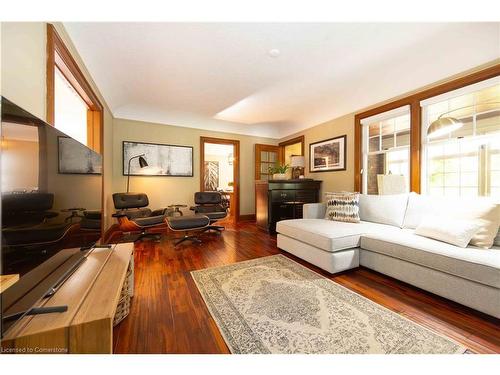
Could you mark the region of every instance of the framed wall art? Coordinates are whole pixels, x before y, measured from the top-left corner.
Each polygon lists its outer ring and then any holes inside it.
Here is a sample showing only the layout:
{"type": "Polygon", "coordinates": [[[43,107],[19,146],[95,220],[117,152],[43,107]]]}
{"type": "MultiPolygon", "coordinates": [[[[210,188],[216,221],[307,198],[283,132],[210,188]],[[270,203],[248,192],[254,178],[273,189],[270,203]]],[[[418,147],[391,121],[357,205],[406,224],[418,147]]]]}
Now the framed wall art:
{"type": "Polygon", "coordinates": [[[219,186],[219,161],[204,161],[204,191],[216,191],[219,186]]]}
{"type": "Polygon", "coordinates": [[[73,138],[62,136],[58,136],[58,174],[102,174],[102,156],[96,152],[80,143],[73,138]]]}
{"type": "Polygon", "coordinates": [[[341,136],[321,141],[310,144],[309,157],[309,164],[310,172],[318,172],[337,171],[346,170],[346,141],[347,135],[341,136]]]}
{"type": "Polygon", "coordinates": [[[185,177],[193,177],[193,146],[185,146],[128,141],[123,141],[123,176],[127,175],[129,160],[139,155],[143,155],[143,157],[147,162],[147,167],[141,167],[137,159],[133,160],[130,166],[130,176],[162,176],[185,177]]]}

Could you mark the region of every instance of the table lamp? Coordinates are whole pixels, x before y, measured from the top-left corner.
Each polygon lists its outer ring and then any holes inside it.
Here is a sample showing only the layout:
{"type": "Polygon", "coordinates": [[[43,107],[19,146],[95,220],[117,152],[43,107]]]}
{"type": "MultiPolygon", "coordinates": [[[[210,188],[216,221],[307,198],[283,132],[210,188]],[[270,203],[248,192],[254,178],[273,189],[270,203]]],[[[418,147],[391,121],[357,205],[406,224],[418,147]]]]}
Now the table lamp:
{"type": "Polygon", "coordinates": [[[305,160],[305,156],[296,155],[292,155],[291,157],[292,177],[293,179],[297,179],[304,175],[305,160]]]}

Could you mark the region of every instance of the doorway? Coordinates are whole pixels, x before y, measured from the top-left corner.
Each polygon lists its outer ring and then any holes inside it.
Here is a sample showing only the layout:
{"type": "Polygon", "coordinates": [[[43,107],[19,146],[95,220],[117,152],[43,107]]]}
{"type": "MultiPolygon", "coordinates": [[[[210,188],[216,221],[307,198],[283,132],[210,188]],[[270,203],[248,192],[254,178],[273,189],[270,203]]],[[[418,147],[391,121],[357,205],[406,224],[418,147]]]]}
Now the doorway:
{"type": "Polygon", "coordinates": [[[280,153],[280,161],[284,164],[291,164],[291,156],[305,156],[304,150],[305,144],[304,135],[279,143],[280,153]]]}
{"type": "Polygon", "coordinates": [[[229,202],[229,210],[228,219],[235,223],[239,217],[239,172],[240,144],[238,140],[204,137],[200,137],[200,191],[219,191],[229,202]]]}

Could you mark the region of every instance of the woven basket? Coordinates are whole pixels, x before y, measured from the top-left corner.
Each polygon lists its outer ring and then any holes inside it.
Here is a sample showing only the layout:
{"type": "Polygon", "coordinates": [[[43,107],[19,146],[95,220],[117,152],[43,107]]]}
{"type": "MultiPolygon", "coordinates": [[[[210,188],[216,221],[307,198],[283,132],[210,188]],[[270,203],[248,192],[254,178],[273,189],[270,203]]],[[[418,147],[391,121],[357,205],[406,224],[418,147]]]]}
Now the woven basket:
{"type": "Polygon", "coordinates": [[[129,265],[125,279],[122,289],[120,297],[115,314],[113,322],[113,326],[115,326],[121,322],[125,317],[127,317],[130,311],[130,303],[131,297],[129,291],[129,284],[131,279],[132,271],[131,265],[129,265]]]}

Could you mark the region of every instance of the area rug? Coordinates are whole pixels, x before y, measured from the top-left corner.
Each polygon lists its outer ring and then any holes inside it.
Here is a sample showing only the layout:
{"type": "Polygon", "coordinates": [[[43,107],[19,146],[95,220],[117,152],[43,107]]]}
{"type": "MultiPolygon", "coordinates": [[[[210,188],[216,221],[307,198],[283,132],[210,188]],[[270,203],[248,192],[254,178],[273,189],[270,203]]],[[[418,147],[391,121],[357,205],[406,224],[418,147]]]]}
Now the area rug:
{"type": "Polygon", "coordinates": [[[193,271],[192,276],[208,308],[232,353],[254,354],[259,353],[336,353],[364,353],[441,354],[464,353],[466,348],[449,339],[427,329],[318,274],[282,255],[275,255],[225,266],[193,271]]]}

